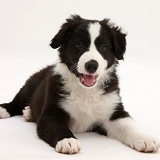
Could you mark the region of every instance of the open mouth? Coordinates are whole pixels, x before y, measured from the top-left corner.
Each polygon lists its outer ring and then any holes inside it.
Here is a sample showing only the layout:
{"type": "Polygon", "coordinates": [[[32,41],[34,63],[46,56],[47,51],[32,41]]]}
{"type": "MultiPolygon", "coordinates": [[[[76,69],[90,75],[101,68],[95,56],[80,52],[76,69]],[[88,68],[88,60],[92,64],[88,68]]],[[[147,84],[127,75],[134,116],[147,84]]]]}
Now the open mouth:
{"type": "Polygon", "coordinates": [[[97,81],[97,77],[99,76],[93,75],[80,74],[80,81],[84,86],[91,87],[95,85],[97,81]]]}

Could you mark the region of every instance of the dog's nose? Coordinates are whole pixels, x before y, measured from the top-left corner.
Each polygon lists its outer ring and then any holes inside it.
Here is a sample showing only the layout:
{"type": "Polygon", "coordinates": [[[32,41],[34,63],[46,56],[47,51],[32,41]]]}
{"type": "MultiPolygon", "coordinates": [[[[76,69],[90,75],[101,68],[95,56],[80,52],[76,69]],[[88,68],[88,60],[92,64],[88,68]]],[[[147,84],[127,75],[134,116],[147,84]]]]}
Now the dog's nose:
{"type": "Polygon", "coordinates": [[[95,73],[98,68],[98,66],[99,66],[97,61],[95,60],[91,60],[85,63],[85,68],[87,72],[91,74],[95,73]]]}

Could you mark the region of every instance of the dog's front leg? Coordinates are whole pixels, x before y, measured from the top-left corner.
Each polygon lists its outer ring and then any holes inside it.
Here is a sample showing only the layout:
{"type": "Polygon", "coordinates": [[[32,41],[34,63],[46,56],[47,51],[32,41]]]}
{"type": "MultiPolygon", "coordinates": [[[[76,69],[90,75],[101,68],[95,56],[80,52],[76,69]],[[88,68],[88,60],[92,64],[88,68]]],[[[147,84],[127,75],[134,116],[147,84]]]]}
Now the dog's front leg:
{"type": "MultiPolygon", "coordinates": [[[[54,108],[54,112],[49,112],[46,114],[44,114],[42,115],[37,123],[37,132],[40,138],[44,140],[46,142],[51,146],[55,148],[57,152],[68,154],[72,154],[76,153],[80,151],[81,147],[80,143],[73,134],[68,127],[68,119],[67,115],[62,113],[60,118],[58,113],[57,115],[57,110],[56,112],[54,108]]],[[[58,112],[62,112],[60,109],[58,112]]]]}
{"type": "Polygon", "coordinates": [[[106,127],[108,132],[108,136],[115,138],[119,140],[132,148],[133,148],[139,151],[144,152],[155,152],[160,148],[160,144],[159,140],[156,139],[141,133],[137,128],[135,124],[135,123],[132,118],[128,117],[124,118],[122,118],[115,120],[107,122],[106,121],[105,127],[106,127]]]}

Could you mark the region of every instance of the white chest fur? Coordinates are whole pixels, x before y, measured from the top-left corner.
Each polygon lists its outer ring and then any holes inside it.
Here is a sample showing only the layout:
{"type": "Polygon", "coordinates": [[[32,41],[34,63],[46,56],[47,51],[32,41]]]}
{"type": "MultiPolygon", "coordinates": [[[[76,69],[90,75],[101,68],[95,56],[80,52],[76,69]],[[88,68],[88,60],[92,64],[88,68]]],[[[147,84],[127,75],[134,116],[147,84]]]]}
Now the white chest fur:
{"type": "Polygon", "coordinates": [[[93,124],[97,123],[101,124],[108,120],[111,115],[114,111],[116,104],[120,102],[120,98],[116,91],[113,92],[108,94],[103,94],[103,91],[98,88],[98,85],[94,88],[90,89],[86,89],[80,86],[79,84],[75,85],[72,84],[72,88],[70,88],[70,95],[66,97],[66,99],[61,103],[62,107],[66,112],[70,114],[71,118],[71,122],[70,129],[75,133],[84,132],[88,130],[93,124]]]}
{"type": "MultiPolygon", "coordinates": [[[[111,92],[113,93],[103,94],[102,88],[101,90],[98,86],[98,84],[92,88],[85,88],[80,85],[75,75],[70,72],[66,66],[62,63],[58,63],[54,69],[54,74],[61,74],[64,80],[64,89],[68,91],[70,95],[65,97],[65,98],[61,103],[61,107],[70,115],[71,119],[70,129],[71,129],[73,133],[85,132],[86,131],[91,128],[93,124],[97,123],[102,124],[108,120],[113,112],[117,104],[121,102],[121,100],[117,91],[111,92]]],[[[100,78],[99,83],[103,82],[107,80],[107,70],[105,74],[105,76],[100,78]]],[[[111,66],[111,68],[108,72],[112,70],[115,67],[113,65],[113,68],[111,66]]]]}

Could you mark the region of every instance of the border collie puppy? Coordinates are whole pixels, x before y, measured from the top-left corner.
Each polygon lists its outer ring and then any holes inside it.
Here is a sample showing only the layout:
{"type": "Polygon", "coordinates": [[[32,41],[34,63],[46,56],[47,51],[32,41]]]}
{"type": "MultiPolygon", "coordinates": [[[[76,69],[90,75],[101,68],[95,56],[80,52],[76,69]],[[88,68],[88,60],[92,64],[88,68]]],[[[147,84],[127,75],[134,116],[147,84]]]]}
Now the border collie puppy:
{"type": "Polygon", "coordinates": [[[159,140],[146,135],[139,131],[129,113],[124,110],[124,107],[119,94],[120,92],[118,80],[116,73],[116,67],[118,63],[118,60],[122,60],[126,47],[126,35],[117,27],[110,23],[108,19],[105,19],[101,21],[84,19],[77,15],[75,15],[65,21],[59,31],[52,40],[50,46],[54,49],[59,48],[59,60],[55,65],[47,67],[31,76],[15,97],[12,102],[3,104],[0,105],[0,118],[6,118],[17,115],[23,115],[26,121],[33,121],[37,123],[37,133],[39,137],[53,147],[55,147],[56,152],[71,154],[78,153],[81,149],[81,145],[78,139],[74,135],[74,133],[93,132],[97,132],[106,136],[115,138],[134,149],[144,152],[156,152],[160,146],[159,140]]]}

